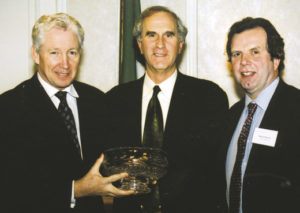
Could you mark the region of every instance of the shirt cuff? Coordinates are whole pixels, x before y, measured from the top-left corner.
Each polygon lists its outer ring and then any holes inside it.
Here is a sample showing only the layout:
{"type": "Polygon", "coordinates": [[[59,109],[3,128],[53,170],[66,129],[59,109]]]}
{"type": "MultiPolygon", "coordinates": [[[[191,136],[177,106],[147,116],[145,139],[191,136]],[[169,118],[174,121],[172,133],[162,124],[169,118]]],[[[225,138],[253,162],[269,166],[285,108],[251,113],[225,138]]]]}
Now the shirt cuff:
{"type": "Polygon", "coordinates": [[[73,179],[72,183],[72,187],[71,200],[70,207],[73,208],[74,208],[76,204],[76,200],[74,196],[74,182],[75,182],[73,179]]]}

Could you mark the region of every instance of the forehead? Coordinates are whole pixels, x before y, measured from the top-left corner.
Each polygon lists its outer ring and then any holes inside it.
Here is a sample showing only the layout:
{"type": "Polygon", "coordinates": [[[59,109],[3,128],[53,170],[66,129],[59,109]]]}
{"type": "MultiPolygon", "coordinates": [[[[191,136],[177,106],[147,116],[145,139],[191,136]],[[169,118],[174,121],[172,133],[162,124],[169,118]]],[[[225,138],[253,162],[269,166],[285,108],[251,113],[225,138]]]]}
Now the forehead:
{"type": "Polygon", "coordinates": [[[143,30],[144,32],[149,31],[156,31],[163,30],[174,31],[177,29],[175,20],[172,15],[166,12],[156,12],[144,19],[143,26],[143,30]]]}
{"type": "Polygon", "coordinates": [[[69,29],[59,28],[56,27],[51,29],[50,30],[45,32],[44,37],[44,45],[48,45],[46,44],[53,46],[51,45],[58,46],[69,46],[78,47],[79,43],[78,39],[76,35],[73,30],[69,29]]]}
{"type": "Polygon", "coordinates": [[[234,35],[232,39],[232,42],[231,47],[233,51],[235,49],[246,48],[261,47],[267,47],[267,35],[264,29],[260,27],[255,28],[251,29],[250,29],[234,35]]]}

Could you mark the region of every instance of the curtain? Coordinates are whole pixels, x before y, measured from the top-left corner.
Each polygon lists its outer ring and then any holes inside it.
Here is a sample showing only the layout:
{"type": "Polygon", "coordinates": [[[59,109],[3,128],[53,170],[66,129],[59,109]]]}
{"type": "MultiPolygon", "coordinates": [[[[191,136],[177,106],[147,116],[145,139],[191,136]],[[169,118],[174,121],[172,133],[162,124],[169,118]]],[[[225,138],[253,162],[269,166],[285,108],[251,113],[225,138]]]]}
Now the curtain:
{"type": "Polygon", "coordinates": [[[119,83],[125,83],[137,79],[136,66],[136,60],[138,53],[138,49],[136,41],[132,34],[133,29],[135,21],[139,16],[141,12],[140,0],[121,0],[121,4],[120,27],[120,64],[119,79],[119,83]]]}

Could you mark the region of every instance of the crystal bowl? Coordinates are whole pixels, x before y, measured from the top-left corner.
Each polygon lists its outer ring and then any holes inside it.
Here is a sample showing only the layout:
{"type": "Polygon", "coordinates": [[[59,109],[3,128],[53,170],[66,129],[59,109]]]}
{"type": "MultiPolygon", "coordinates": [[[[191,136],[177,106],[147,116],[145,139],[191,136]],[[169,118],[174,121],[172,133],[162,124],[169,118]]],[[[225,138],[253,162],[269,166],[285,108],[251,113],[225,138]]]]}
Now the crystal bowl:
{"type": "Polygon", "coordinates": [[[167,156],[165,152],[158,148],[144,147],[121,147],[117,148],[114,148],[104,151],[104,160],[102,166],[102,170],[104,175],[108,176],[124,172],[128,173],[128,177],[121,179],[119,188],[123,190],[133,190],[137,194],[149,193],[152,189],[148,186],[153,182],[156,181],[166,174],[167,170],[168,163],[167,156]]]}

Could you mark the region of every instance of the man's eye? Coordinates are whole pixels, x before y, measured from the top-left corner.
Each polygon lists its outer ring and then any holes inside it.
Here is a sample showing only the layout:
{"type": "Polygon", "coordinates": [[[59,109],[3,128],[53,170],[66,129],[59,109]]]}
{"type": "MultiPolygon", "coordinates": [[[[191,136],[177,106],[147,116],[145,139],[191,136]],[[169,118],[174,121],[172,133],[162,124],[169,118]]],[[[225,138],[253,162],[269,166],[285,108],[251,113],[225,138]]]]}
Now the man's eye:
{"type": "Polygon", "coordinates": [[[173,32],[167,32],[166,35],[167,37],[171,37],[175,35],[175,33],[173,32]]]}
{"type": "Polygon", "coordinates": [[[51,51],[50,54],[52,55],[56,55],[57,53],[57,51],[51,51]]]}
{"type": "Polygon", "coordinates": [[[238,57],[242,54],[239,52],[233,52],[232,55],[232,57],[238,57]]]}
{"type": "Polygon", "coordinates": [[[147,31],[146,36],[150,37],[154,37],[155,35],[155,33],[153,32],[148,32],[147,31]]]}
{"type": "Polygon", "coordinates": [[[71,55],[75,56],[79,53],[77,51],[71,51],[69,52],[70,54],[71,55]]]}
{"type": "Polygon", "coordinates": [[[254,55],[259,54],[259,51],[257,50],[253,50],[252,52],[254,55]]]}

